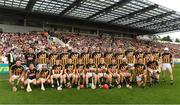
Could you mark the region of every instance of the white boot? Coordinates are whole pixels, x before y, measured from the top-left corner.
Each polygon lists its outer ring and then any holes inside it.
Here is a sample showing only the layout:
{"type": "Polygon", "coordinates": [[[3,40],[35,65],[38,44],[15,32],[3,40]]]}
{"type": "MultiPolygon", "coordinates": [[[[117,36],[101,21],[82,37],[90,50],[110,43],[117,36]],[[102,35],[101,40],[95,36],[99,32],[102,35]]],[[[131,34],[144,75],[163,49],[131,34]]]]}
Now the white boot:
{"type": "Polygon", "coordinates": [[[45,91],[44,85],[45,84],[41,83],[41,90],[45,91]]]}
{"type": "Polygon", "coordinates": [[[32,90],[30,86],[29,80],[28,82],[26,91],[29,92],[33,91],[32,90]]]}
{"type": "Polygon", "coordinates": [[[15,86],[12,88],[13,92],[16,92],[17,90],[17,88],[15,86]]]}

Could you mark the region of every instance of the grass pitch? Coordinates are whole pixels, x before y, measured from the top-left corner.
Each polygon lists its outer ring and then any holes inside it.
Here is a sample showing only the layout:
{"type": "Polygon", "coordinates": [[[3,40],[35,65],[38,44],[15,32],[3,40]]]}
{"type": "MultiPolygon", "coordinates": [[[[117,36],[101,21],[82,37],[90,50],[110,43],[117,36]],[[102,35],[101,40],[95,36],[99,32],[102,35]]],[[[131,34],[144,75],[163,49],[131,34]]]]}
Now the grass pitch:
{"type": "Polygon", "coordinates": [[[168,74],[165,75],[167,75],[166,82],[160,82],[160,84],[150,87],[147,86],[145,89],[136,87],[137,86],[133,86],[133,89],[128,89],[124,87],[120,89],[115,88],[113,89],[106,90],[100,89],[93,90],[89,89],[75,90],[77,89],[63,89],[62,91],[58,91],[54,89],[50,88],[47,88],[46,91],[42,91],[41,92],[40,87],[36,88],[34,88],[32,92],[28,93],[24,90],[19,90],[18,92],[14,93],[13,93],[7,80],[2,80],[8,76],[6,75],[0,75],[0,104],[180,104],[180,65],[175,65],[174,71],[175,83],[174,85],[170,85],[169,81],[168,74]]]}

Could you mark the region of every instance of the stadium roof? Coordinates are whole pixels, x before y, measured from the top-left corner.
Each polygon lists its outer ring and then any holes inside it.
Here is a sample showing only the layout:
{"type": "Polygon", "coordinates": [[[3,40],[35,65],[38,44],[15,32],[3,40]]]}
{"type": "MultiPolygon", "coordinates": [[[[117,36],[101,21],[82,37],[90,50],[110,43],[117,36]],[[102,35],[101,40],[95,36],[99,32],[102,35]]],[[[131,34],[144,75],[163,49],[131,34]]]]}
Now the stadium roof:
{"type": "Polygon", "coordinates": [[[25,13],[40,13],[59,16],[60,17],[69,17],[73,18],[80,19],[87,21],[97,22],[124,27],[131,29],[136,29],[142,31],[146,31],[150,34],[160,33],[165,32],[176,30],[180,30],[180,14],[177,12],[159,5],[146,0],[0,0],[0,7],[16,8],[17,9],[22,10],[27,12],[25,13]]]}

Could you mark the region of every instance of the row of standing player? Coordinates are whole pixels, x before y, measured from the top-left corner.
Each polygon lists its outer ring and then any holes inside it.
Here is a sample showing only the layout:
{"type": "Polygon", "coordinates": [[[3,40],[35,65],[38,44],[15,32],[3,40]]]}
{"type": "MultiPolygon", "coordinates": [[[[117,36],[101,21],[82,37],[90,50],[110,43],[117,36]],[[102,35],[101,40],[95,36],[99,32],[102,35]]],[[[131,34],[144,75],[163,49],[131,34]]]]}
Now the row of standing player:
{"type": "MultiPolygon", "coordinates": [[[[49,64],[47,65],[52,66],[54,65],[56,60],[60,60],[61,65],[64,66],[67,62],[69,58],[71,58],[74,65],[75,63],[75,66],[78,62],[78,59],[81,58],[84,65],[89,63],[89,59],[92,58],[94,59],[94,62],[97,66],[100,62],[100,58],[103,57],[105,60],[106,64],[110,64],[112,59],[116,59],[116,64],[121,64],[122,62],[122,58],[126,57],[128,65],[129,64],[133,64],[136,63],[136,62],[139,57],[143,57],[144,59],[144,63],[145,65],[148,61],[151,55],[153,55],[158,62],[162,62],[161,58],[166,56],[167,54],[171,56],[171,55],[172,54],[168,53],[161,54],[156,47],[152,52],[150,48],[147,48],[146,52],[143,52],[141,48],[136,51],[136,52],[132,49],[131,48],[125,51],[121,51],[123,50],[120,48],[115,52],[113,52],[111,47],[107,48],[107,52],[103,53],[104,52],[101,52],[99,47],[97,47],[95,51],[90,53],[88,48],[86,46],[80,54],[76,48],[72,50],[73,51],[69,53],[67,49],[68,48],[64,48],[63,52],[59,54],[56,47],[52,47],[52,49],[50,53],[47,53],[44,48],[41,48],[40,52],[36,54],[34,52],[32,48],[29,48],[29,52],[25,54],[25,57],[27,66],[31,63],[36,64],[40,64],[38,65],[45,64],[49,64]]],[[[168,61],[165,62],[169,62],[169,59],[168,61]]]]}

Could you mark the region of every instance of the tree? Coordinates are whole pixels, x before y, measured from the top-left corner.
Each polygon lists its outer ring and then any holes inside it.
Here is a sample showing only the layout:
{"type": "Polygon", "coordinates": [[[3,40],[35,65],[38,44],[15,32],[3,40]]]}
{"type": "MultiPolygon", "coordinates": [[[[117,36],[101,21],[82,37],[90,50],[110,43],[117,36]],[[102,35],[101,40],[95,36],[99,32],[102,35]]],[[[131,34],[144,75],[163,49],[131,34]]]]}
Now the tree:
{"type": "Polygon", "coordinates": [[[176,38],[175,42],[180,43],[180,39],[176,38]]]}
{"type": "Polygon", "coordinates": [[[160,40],[164,41],[167,41],[172,42],[172,40],[170,36],[169,35],[164,37],[160,40]]]}

